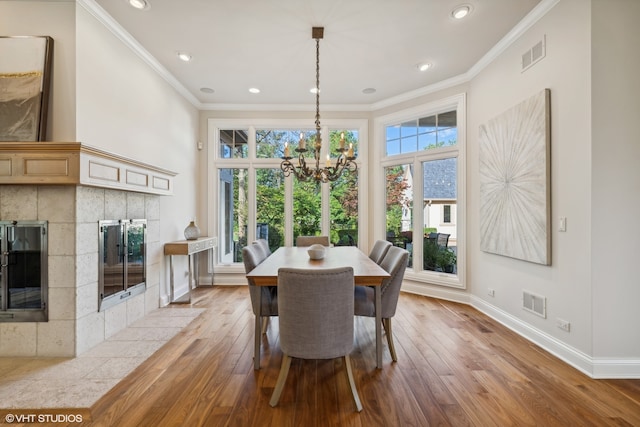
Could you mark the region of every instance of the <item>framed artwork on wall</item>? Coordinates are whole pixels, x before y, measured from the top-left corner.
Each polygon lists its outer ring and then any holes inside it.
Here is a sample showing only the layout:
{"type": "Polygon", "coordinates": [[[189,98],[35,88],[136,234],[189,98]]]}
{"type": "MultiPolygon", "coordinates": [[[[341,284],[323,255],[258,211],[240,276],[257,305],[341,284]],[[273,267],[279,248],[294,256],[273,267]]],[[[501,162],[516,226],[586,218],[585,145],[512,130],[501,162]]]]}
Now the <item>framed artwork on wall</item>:
{"type": "Polygon", "coordinates": [[[551,220],[550,193],[550,90],[545,89],[480,126],[479,149],[480,193],[480,244],[483,251],[545,265],[551,265],[551,245],[550,224],[551,220]]]}
{"type": "Polygon", "coordinates": [[[0,103],[0,141],[44,141],[46,137],[47,116],[53,45],[53,38],[46,36],[0,36],[0,103]]]}

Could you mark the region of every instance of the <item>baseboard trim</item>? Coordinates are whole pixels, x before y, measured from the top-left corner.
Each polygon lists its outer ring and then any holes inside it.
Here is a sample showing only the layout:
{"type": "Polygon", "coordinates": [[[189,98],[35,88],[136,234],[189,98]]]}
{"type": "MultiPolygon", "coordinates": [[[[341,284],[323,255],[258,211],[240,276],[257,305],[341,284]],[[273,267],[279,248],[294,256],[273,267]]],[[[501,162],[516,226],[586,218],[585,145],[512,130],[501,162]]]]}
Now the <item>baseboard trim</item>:
{"type": "Polygon", "coordinates": [[[469,305],[525,338],[591,378],[596,379],[640,379],[640,360],[623,358],[594,358],[577,349],[538,329],[533,327],[520,319],[481,299],[462,290],[444,289],[439,286],[432,286],[427,284],[405,281],[402,287],[402,291],[451,301],[469,305]]]}

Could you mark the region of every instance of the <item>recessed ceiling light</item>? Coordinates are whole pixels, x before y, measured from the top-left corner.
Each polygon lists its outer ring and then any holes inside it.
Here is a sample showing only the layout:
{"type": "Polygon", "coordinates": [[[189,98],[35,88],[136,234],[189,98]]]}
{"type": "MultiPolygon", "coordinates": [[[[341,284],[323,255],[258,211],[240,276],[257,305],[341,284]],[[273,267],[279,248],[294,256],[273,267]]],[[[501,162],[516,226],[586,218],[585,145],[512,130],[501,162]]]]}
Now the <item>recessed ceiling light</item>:
{"type": "Polygon", "coordinates": [[[215,92],[214,89],[207,87],[204,87],[200,88],[200,91],[204,93],[211,94],[215,92]]]}
{"type": "Polygon", "coordinates": [[[189,53],[185,52],[178,52],[177,55],[179,59],[185,62],[187,62],[191,61],[192,57],[189,53]]]}
{"type": "Polygon", "coordinates": [[[366,88],[362,90],[362,93],[367,94],[372,94],[376,92],[376,90],[377,89],[369,87],[371,88],[366,88]]]}
{"type": "Polygon", "coordinates": [[[471,6],[466,4],[462,5],[460,5],[453,9],[452,13],[451,11],[451,16],[456,19],[461,19],[467,16],[471,11],[471,6]]]}
{"type": "Polygon", "coordinates": [[[129,5],[139,10],[146,10],[150,9],[150,3],[146,0],[127,0],[129,5]]]}
{"type": "Polygon", "coordinates": [[[249,92],[255,94],[256,94],[260,93],[260,89],[256,88],[249,88],[249,92]]]}
{"type": "Polygon", "coordinates": [[[419,71],[425,71],[431,68],[432,66],[432,64],[430,63],[421,63],[416,65],[419,71]]]}

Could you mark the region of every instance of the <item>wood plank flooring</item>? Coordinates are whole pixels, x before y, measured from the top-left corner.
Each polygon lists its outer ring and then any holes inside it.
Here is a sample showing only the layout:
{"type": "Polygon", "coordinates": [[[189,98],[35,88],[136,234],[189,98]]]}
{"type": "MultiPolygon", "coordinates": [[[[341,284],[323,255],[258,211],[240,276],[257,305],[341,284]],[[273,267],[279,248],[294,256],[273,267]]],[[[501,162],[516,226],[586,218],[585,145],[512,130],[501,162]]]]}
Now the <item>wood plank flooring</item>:
{"type": "Polygon", "coordinates": [[[105,426],[432,426],[640,426],[640,380],[592,380],[474,309],[465,305],[402,293],[393,323],[398,362],[393,364],[385,342],[383,370],[376,369],[374,319],[357,317],[355,346],[351,356],[357,386],[364,410],[357,414],[349,392],[346,375],[341,361],[302,361],[294,359],[279,405],[275,409],[268,405],[280,369],[281,355],[278,342],[278,321],[272,320],[262,342],[261,370],[253,370],[253,320],[247,286],[196,288],[191,305],[208,310],[90,408],[90,418],[81,425],[105,426]]]}

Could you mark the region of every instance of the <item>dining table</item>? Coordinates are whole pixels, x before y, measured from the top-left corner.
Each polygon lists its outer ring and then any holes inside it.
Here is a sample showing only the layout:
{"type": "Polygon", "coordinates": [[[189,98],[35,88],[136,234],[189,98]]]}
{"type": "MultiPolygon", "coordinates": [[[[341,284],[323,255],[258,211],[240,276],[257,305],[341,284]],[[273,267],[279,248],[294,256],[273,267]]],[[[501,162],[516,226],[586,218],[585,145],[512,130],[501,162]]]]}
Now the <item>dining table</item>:
{"type": "Polygon", "coordinates": [[[278,272],[281,267],[307,269],[326,269],[350,266],[354,269],[354,285],[369,286],[374,286],[375,308],[376,364],[378,369],[382,369],[382,345],[381,330],[382,326],[381,311],[381,284],[390,277],[389,273],[372,260],[362,251],[354,246],[325,247],[325,256],[321,259],[311,259],[307,252],[310,247],[293,247],[287,246],[279,248],[246,275],[258,286],[277,286],[278,272]]]}

